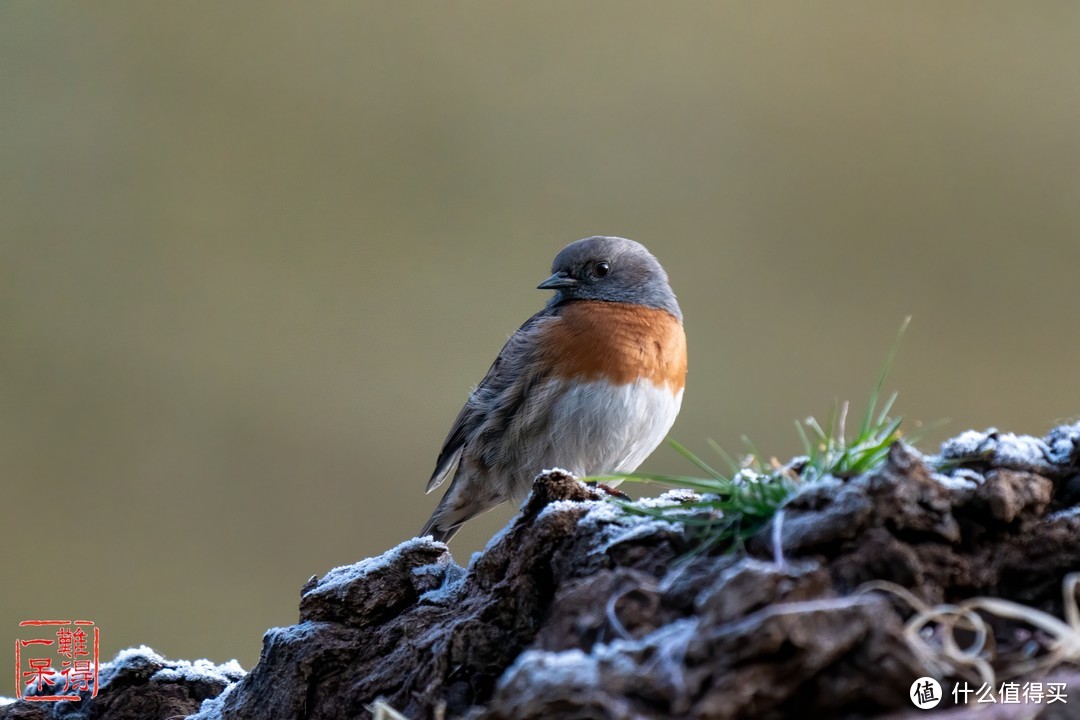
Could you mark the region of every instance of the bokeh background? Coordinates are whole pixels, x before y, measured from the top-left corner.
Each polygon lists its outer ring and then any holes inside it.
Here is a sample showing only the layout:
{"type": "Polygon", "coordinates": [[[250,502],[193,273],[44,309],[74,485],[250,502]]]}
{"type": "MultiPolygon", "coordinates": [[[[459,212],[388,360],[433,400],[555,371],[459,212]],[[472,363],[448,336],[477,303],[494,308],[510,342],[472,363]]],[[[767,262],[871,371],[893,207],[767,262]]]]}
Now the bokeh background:
{"type": "MultiPolygon", "coordinates": [[[[422,493],[441,442],[461,404],[510,333],[548,298],[534,287],[565,243],[592,234],[621,234],[645,243],[666,265],[685,312],[691,353],[689,384],[673,437],[705,454],[707,437],[738,451],[742,434],[782,459],[799,451],[793,419],[826,414],[836,397],[862,406],[904,315],[914,317],[889,381],[908,429],[949,417],[920,442],[931,451],[944,436],[986,425],[1037,435],[1079,411],[1080,123],[1080,4],[1073,2],[630,3],[601,3],[3,3],[0,7],[0,578],[0,641],[10,642],[19,620],[81,616],[99,623],[104,657],[142,642],[171,657],[256,660],[265,628],[295,622],[299,588],[310,575],[381,552],[414,534],[437,500],[422,493]]],[[[511,516],[510,508],[469,525],[453,546],[461,563],[511,516]]],[[[686,462],[665,446],[645,466],[653,471],[687,472],[686,462]]]]}

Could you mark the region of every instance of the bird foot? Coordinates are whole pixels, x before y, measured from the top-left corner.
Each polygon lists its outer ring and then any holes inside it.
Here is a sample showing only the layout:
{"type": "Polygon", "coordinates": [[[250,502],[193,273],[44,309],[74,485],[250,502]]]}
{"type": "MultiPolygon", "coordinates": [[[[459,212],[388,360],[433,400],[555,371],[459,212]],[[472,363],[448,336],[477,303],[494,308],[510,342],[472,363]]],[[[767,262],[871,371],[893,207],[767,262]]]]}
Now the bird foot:
{"type": "Polygon", "coordinates": [[[631,501],[632,499],[629,495],[624,492],[603,483],[596,481],[589,481],[584,483],[590,487],[598,489],[602,491],[606,494],[627,501],[631,501]]]}

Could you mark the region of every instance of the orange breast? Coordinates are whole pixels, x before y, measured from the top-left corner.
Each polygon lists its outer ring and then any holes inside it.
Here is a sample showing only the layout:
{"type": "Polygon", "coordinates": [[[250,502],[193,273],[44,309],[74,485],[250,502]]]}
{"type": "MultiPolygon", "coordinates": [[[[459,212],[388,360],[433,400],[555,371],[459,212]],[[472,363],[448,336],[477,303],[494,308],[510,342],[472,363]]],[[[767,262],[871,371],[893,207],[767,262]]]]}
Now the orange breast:
{"type": "Polygon", "coordinates": [[[616,385],[628,384],[640,378],[647,378],[657,385],[668,385],[674,395],[684,388],[687,365],[686,342],[684,330],[679,320],[665,310],[629,304],[595,301],[579,301],[566,305],[558,321],[550,324],[545,341],[556,376],[566,378],[605,379],[616,385]]]}

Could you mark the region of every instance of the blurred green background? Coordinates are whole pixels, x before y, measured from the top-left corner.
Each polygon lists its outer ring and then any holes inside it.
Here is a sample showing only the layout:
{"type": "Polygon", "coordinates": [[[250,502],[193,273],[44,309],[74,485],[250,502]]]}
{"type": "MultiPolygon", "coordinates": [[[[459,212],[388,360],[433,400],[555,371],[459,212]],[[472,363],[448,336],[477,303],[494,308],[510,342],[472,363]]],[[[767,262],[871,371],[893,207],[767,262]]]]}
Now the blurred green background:
{"type": "MultiPolygon", "coordinates": [[[[452,418],[509,334],[549,296],[533,289],[565,243],[594,233],[627,235],[646,244],[667,267],[686,316],[691,358],[687,393],[672,437],[705,454],[707,437],[737,451],[742,433],[782,459],[799,450],[792,419],[826,414],[835,397],[863,403],[904,315],[914,316],[890,381],[907,426],[951,417],[922,447],[972,426],[1039,434],[1079,409],[1077,270],[1080,258],[1080,3],[934,2],[759,3],[5,3],[0,6],[0,502],[5,543],[0,566],[0,641],[14,637],[18,620],[81,616],[99,623],[103,657],[142,642],[171,657],[256,660],[264,628],[295,622],[299,588],[310,575],[381,552],[415,533],[438,499],[422,492],[452,418]]],[[[508,508],[471,524],[454,543],[461,563],[511,516],[508,508]]],[[[645,468],[686,472],[686,462],[664,446],[645,468]]]]}

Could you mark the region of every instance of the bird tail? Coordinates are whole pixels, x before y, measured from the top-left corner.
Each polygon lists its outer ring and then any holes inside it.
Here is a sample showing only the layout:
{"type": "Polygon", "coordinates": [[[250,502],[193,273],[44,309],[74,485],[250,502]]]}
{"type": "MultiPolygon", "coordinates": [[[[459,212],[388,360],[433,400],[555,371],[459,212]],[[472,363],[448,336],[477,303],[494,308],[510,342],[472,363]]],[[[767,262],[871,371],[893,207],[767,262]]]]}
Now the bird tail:
{"type": "Polygon", "coordinates": [[[447,528],[438,528],[437,525],[440,519],[440,512],[437,510],[426,523],[418,534],[418,538],[427,535],[431,535],[435,541],[439,542],[448,543],[453,536],[458,532],[461,527],[460,523],[447,528]]]}
{"type": "Polygon", "coordinates": [[[436,507],[432,515],[420,532],[420,536],[431,535],[436,541],[447,542],[455,535],[464,523],[480,514],[489,510],[502,502],[505,498],[492,499],[471,491],[475,485],[475,479],[471,477],[463,477],[459,474],[452,482],[448,490],[436,507]]]}

